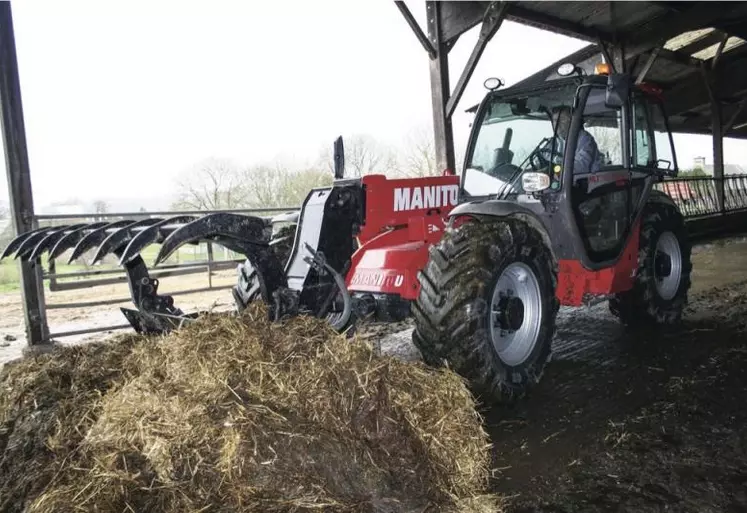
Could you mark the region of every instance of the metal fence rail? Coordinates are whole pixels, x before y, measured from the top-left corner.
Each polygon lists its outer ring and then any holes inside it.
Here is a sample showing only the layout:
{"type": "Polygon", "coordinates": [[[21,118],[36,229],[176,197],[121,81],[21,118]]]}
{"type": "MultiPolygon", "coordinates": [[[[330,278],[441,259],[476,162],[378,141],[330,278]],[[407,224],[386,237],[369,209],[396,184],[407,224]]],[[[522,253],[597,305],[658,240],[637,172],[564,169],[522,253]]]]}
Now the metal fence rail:
{"type": "Polygon", "coordinates": [[[747,176],[741,175],[735,175],[722,178],[706,177],[683,178],[666,180],[655,185],[655,188],[667,194],[674,199],[687,219],[702,216],[725,214],[747,209],[747,176]],[[723,204],[720,204],[719,198],[721,190],[723,190],[723,204]]]}
{"type": "MultiPolygon", "coordinates": [[[[656,184],[655,188],[669,195],[679,207],[691,226],[697,223],[700,219],[724,216],[740,212],[747,212],[747,176],[740,175],[721,178],[703,177],[668,179],[656,184]]],[[[238,209],[215,211],[170,211],[119,213],[35,215],[35,227],[59,225],[72,221],[80,222],[113,221],[124,219],[135,220],[159,216],[188,215],[205,215],[217,212],[226,212],[242,214],[261,215],[298,211],[300,207],[274,207],[255,209],[238,209]]],[[[174,296],[206,291],[227,289],[231,286],[215,286],[212,281],[213,272],[235,267],[243,259],[226,251],[221,259],[216,257],[212,244],[204,244],[204,260],[169,263],[151,271],[155,277],[177,276],[198,273],[207,273],[207,286],[168,293],[174,296]]],[[[124,271],[116,269],[93,268],[58,273],[52,260],[42,275],[49,284],[50,291],[71,290],[127,282],[124,271]]],[[[44,303],[44,310],[89,307],[130,302],[130,297],[112,299],[59,303],[44,303]]],[[[128,328],[128,323],[95,328],[49,333],[51,338],[93,333],[128,328]]],[[[48,323],[44,313],[44,326],[48,323]]]]}

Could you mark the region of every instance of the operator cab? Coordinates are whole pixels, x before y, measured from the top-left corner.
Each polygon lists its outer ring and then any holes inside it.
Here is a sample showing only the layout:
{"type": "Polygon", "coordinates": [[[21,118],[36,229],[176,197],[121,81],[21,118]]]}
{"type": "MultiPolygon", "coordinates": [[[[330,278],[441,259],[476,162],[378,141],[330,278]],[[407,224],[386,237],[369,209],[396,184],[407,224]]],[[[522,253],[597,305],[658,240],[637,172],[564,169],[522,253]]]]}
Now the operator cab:
{"type": "MultiPolygon", "coordinates": [[[[551,236],[555,233],[568,233],[563,224],[573,224],[578,235],[574,241],[553,241],[562,258],[580,259],[588,268],[603,267],[620,256],[642,205],[646,182],[677,174],[672,141],[659,98],[652,87],[631,85],[627,76],[610,74],[608,65],[602,64],[595,75],[577,75],[548,81],[538,86],[489,92],[478,108],[467,150],[460,192],[462,201],[502,200],[518,203],[539,215],[551,236]]],[[[560,67],[577,71],[575,66],[560,67]]]]}

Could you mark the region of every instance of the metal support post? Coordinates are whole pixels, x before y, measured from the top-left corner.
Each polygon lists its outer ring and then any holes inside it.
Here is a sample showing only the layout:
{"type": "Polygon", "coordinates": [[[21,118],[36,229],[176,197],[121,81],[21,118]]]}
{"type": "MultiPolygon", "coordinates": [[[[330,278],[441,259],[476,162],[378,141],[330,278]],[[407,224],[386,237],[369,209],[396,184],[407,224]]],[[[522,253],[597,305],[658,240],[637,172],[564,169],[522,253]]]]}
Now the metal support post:
{"type": "Polygon", "coordinates": [[[716,102],[712,104],[712,119],[714,175],[716,181],[717,207],[720,213],[725,212],[725,205],[724,201],[725,191],[724,168],[723,145],[722,120],[721,109],[720,103],[716,102]]]}
{"type": "MultiPolygon", "coordinates": [[[[0,114],[2,121],[2,132],[13,225],[16,235],[34,229],[34,211],[24,122],[15,41],[10,2],[0,2],[0,114]]],[[[21,289],[26,329],[27,344],[37,345],[47,340],[48,334],[44,304],[44,295],[41,262],[38,258],[36,262],[19,261],[21,273],[21,289]]]]}
{"type": "Polygon", "coordinates": [[[452,125],[451,120],[447,113],[447,104],[450,94],[448,60],[448,47],[441,39],[441,18],[440,14],[441,8],[440,2],[434,1],[426,1],[428,39],[435,50],[435,58],[430,58],[430,74],[435,144],[436,162],[438,169],[442,170],[449,169],[455,171],[455,162],[452,125]]]}
{"type": "Polygon", "coordinates": [[[208,265],[207,263],[208,275],[208,280],[209,288],[213,288],[212,281],[213,267],[214,261],[214,257],[213,246],[211,242],[207,242],[207,252],[208,258],[207,256],[208,265]]]}

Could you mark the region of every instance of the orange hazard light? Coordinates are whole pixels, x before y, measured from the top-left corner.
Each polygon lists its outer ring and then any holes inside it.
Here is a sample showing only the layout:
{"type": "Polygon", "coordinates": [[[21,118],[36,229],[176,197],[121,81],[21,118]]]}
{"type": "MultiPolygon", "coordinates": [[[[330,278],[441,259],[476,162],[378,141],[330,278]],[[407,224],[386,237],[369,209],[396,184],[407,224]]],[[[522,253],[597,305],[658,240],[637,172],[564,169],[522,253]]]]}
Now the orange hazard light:
{"type": "Polygon", "coordinates": [[[607,63],[597,63],[595,67],[595,73],[599,75],[609,75],[610,73],[610,65],[607,63]]]}

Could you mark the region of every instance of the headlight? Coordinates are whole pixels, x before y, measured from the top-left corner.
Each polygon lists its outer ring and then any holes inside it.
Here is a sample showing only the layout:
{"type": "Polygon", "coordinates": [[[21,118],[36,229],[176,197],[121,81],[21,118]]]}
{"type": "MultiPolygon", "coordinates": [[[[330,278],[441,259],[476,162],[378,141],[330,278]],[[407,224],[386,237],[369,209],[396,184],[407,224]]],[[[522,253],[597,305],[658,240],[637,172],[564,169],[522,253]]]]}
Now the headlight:
{"type": "Polygon", "coordinates": [[[550,184],[550,176],[544,173],[534,172],[525,172],[522,176],[522,186],[525,192],[538,192],[549,188],[550,184]]]}

